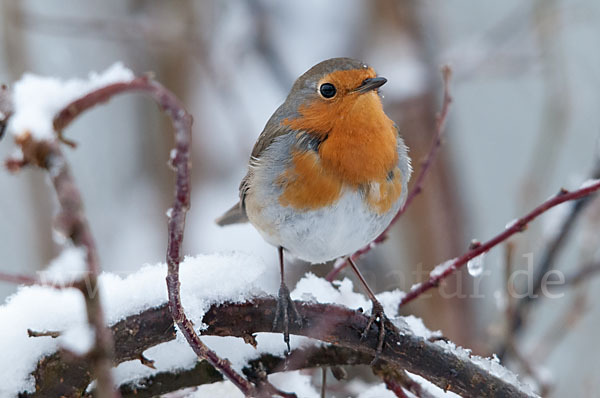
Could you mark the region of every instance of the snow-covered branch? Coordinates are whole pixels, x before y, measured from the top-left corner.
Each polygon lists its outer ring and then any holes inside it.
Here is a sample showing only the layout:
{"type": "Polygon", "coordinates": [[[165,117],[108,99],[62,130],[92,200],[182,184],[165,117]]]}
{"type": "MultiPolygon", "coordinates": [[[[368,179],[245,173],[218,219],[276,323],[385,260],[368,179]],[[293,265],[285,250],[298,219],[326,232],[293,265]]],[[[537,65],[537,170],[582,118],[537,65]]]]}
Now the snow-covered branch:
{"type": "Polygon", "coordinates": [[[97,377],[98,397],[113,397],[119,395],[114,393],[112,373],[112,364],[113,346],[112,335],[108,332],[100,295],[97,291],[98,277],[100,270],[99,259],[95,243],[84,212],[82,199],[73,177],[70,169],[57,140],[38,139],[28,131],[16,137],[17,144],[21,147],[23,158],[22,164],[30,164],[35,165],[47,171],[56,194],[60,206],[60,210],[56,218],[56,228],[77,248],[81,249],[81,264],[85,264],[85,269],[81,266],[80,273],[75,279],[83,281],[85,277],[85,283],[77,283],[73,286],[80,290],[84,297],[89,329],[81,328],[87,332],[92,345],[82,348],[81,352],[91,362],[93,374],[97,377]]]}
{"type": "MultiPolygon", "coordinates": [[[[277,349],[270,353],[253,349],[248,345],[255,342],[255,333],[271,332],[275,300],[270,297],[256,297],[246,302],[214,304],[204,314],[202,336],[233,336],[243,338],[247,343],[244,352],[249,355],[231,359],[251,380],[259,368],[267,374],[283,371],[327,366],[369,364],[375,356],[376,337],[361,342],[358,331],[366,325],[368,318],[359,311],[337,305],[297,301],[298,307],[308,327],[294,328],[293,333],[331,344],[325,345],[305,342],[303,346],[295,348],[292,361],[287,361],[281,350],[277,349]]],[[[470,355],[469,351],[434,337],[413,318],[398,317],[394,321],[402,333],[387,332],[387,343],[379,358],[378,368],[404,369],[425,378],[439,387],[466,396],[504,396],[525,397],[530,395],[517,384],[516,377],[495,361],[470,355]]],[[[116,363],[142,358],[142,353],[152,347],[175,339],[175,330],[170,320],[168,307],[166,303],[126,318],[112,326],[116,344],[116,363]]],[[[40,359],[34,373],[38,390],[29,396],[47,396],[84,391],[92,380],[85,361],[68,362],[57,352],[40,359]],[[61,378],[71,383],[60,383],[61,378]]],[[[223,380],[217,373],[205,364],[195,364],[191,367],[157,371],[151,375],[122,385],[122,392],[131,391],[132,382],[142,391],[146,385],[155,394],[178,390],[191,380],[197,385],[223,380]],[[161,385],[149,387],[154,379],[161,380],[161,385]]]]}

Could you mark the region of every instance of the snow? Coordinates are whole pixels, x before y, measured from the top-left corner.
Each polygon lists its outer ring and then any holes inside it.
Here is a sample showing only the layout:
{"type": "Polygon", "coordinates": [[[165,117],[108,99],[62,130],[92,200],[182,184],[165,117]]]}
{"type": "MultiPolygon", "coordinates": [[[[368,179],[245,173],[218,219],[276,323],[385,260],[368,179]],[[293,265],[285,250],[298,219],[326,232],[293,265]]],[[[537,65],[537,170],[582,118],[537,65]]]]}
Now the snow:
{"type": "Polygon", "coordinates": [[[519,221],[519,219],[515,218],[507,223],[506,222],[505,229],[509,229],[515,226],[519,221]]]}
{"type": "Polygon", "coordinates": [[[460,396],[450,391],[445,392],[441,389],[426,379],[418,375],[410,373],[411,372],[406,372],[408,376],[420,385],[423,390],[427,392],[433,397],[455,398],[460,398],[460,396]]]}
{"type": "MultiPolygon", "coordinates": [[[[27,328],[38,332],[49,331],[65,332],[65,338],[60,340],[73,349],[69,335],[78,334],[80,338],[87,324],[83,296],[74,289],[59,290],[38,286],[22,287],[0,307],[0,323],[3,327],[0,333],[0,349],[3,359],[0,363],[0,373],[5,381],[0,386],[0,396],[12,396],[18,391],[34,391],[34,381],[30,374],[35,368],[38,359],[57,350],[60,342],[50,337],[28,338],[27,328]]],[[[253,296],[267,294],[262,286],[269,286],[272,295],[277,289],[264,283],[268,273],[261,261],[252,256],[239,253],[204,255],[193,257],[187,257],[181,265],[181,290],[182,302],[188,315],[200,327],[203,314],[213,304],[228,301],[238,302],[245,301],[253,296]]],[[[134,274],[123,278],[115,274],[105,273],[99,277],[99,286],[108,323],[113,324],[129,315],[164,304],[167,300],[165,281],[167,271],[165,263],[144,267],[134,274]]],[[[278,338],[283,353],[284,345],[279,334],[278,338]]],[[[58,263],[53,263],[52,268],[63,267],[58,263]]],[[[297,345],[301,339],[295,339],[297,345]]]]}
{"type": "Polygon", "coordinates": [[[188,394],[181,396],[187,398],[212,398],[217,397],[240,398],[244,398],[244,394],[232,383],[228,381],[223,381],[210,384],[201,385],[196,389],[188,394]]]}
{"type": "Polygon", "coordinates": [[[492,358],[486,358],[471,354],[471,350],[460,347],[449,341],[439,340],[434,343],[444,348],[448,352],[449,352],[465,361],[471,362],[487,372],[504,381],[513,385],[526,394],[532,396],[537,396],[530,385],[520,382],[516,374],[501,365],[498,357],[494,355],[492,358]]]}
{"type": "Polygon", "coordinates": [[[269,381],[276,387],[284,391],[292,391],[296,393],[298,397],[315,398],[319,398],[320,394],[312,383],[312,377],[308,374],[304,374],[300,371],[291,371],[293,372],[277,373],[269,376],[269,381]]]}
{"type": "Polygon", "coordinates": [[[293,292],[291,292],[291,297],[295,300],[302,300],[323,303],[333,303],[343,305],[352,308],[361,307],[366,310],[371,307],[370,301],[363,295],[354,291],[352,282],[346,278],[340,281],[334,281],[333,284],[309,272],[298,282],[293,292]]]}
{"type": "Polygon", "coordinates": [[[95,332],[89,324],[79,324],[74,327],[70,328],[58,338],[58,342],[61,347],[79,356],[84,355],[92,349],[95,338],[95,332]]]}
{"type": "Polygon", "coordinates": [[[413,334],[427,340],[434,338],[438,338],[442,337],[441,331],[431,331],[424,325],[423,320],[412,315],[407,316],[399,317],[392,320],[394,323],[400,330],[407,329],[413,334]]]}
{"type": "Polygon", "coordinates": [[[597,184],[600,183],[600,179],[589,179],[585,181],[580,185],[580,189],[584,189],[597,184]]]}
{"type": "Polygon", "coordinates": [[[430,277],[434,278],[440,276],[445,273],[448,269],[452,268],[456,258],[454,258],[446,261],[445,262],[438,265],[429,273],[430,277]]]}
{"type": "MultiPolygon", "coordinates": [[[[0,350],[3,354],[0,370],[5,382],[0,385],[0,396],[14,396],[18,391],[34,391],[34,380],[30,375],[41,357],[54,352],[61,347],[80,354],[89,351],[95,335],[87,323],[83,296],[74,289],[56,290],[46,286],[22,287],[0,307],[0,322],[3,326],[0,337],[0,350]],[[47,337],[28,338],[27,328],[38,332],[53,331],[62,332],[58,340],[47,337]]],[[[199,329],[203,329],[202,317],[212,305],[228,302],[244,302],[258,296],[274,295],[278,288],[278,267],[268,266],[257,257],[237,252],[186,257],[181,265],[180,273],[182,302],[187,315],[199,329]]],[[[99,287],[108,324],[113,324],[132,314],[167,303],[165,280],[167,269],[165,264],[144,266],[134,274],[124,277],[104,272],[99,279],[99,287]]],[[[138,361],[124,362],[114,369],[115,379],[118,384],[139,380],[162,371],[193,368],[197,362],[197,358],[179,331],[175,340],[152,347],[144,352],[145,357],[154,361],[155,370],[143,365],[138,361]]],[[[248,361],[266,353],[283,356],[286,348],[280,333],[258,333],[256,337],[257,349],[236,337],[203,336],[201,340],[222,357],[228,359],[236,371],[241,371],[248,361]]],[[[357,293],[349,278],[331,283],[308,272],[291,293],[292,298],[339,304],[354,308],[370,309],[371,303],[364,295],[357,293]]],[[[388,316],[402,329],[426,339],[442,335],[426,328],[421,320],[413,316],[397,317],[398,304],[405,293],[399,291],[378,294],[388,316]]],[[[291,385],[302,397],[318,396],[308,377],[299,373],[271,376],[273,383],[287,390],[291,385]]],[[[60,271],[81,268],[83,253],[78,249],[66,249],[50,266],[48,277],[60,271]]],[[[477,364],[499,374],[506,373],[511,381],[517,383],[516,376],[484,358],[475,359],[477,364]]],[[[322,343],[300,336],[290,336],[292,349],[322,343]]],[[[469,357],[468,351],[448,344],[444,348],[455,351],[459,355],[469,357]]],[[[380,396],[381,386],[375,386],[373,395],[363,396],[380,396]]]]}
{"type": "Polygon", "coordinates": [[[65,286],[80,279],[85,275],[87,268],[85,260],[86,252],[85,248],[75,247],[67,247],[60,253],[58,257],[51,261],[48,267],[43,271],[38,273],[39,278],[42,282],[61,286],[65,286]]]}
{"type": "Polygon", "coordinates": [[[2,361],[0,361],[0,372],[3,376],[3,381],[0,385],[0,396],[5,397],[15,396],[17,392],[25,390],[32,392],[35,388],[33,377],[29,375],[35,368],[38,358],[57,351],[58,341],[50,337],[43,337],[29,338],[27,332],[28,328],[38,332],[53,331],[63,331],[85,322],[85,312],[84,301],[81,294],[73,289],[60,291],[54,289],[37,286],[19,288],[17,293],[7,299],[7,303],[0,308],[0,352],[2,352],[2,361]]]}
{"type": "Polygon", "coordinates": [[[114,64],[102,73],[91,72],[86,79],[75,79],[63,80],[52,77],[43,77],[28,73],[23,75],[21,79],[15,83],[12,94],[14,113],[9,122],[8,131],[14,135],[19,136],[28,132],[35,138],[39,140],[49,140],[53,138],[53,118],[58,112],[74,100],[84,96],[94,90],[113,83],[128,82],[134,79],[134,73],[123,66],[120,62],[114,64]]]}
{"type": "MultiPolygon", "coordinates": [[[[13,394],[17,391],[34,391],[34,381],[30,374],[35,368],[38,359],[57,350],[61,345],[80,354],[88,349],[94,337],[87,324],[83,296],[74,289],[59,290],[39,286],[23,287],[0,308],[0,324],[11,326],[3,329],[0,344],[3,360],[0,364],[0,372],[8,381],[0,386],[0,396],[13,394]],[[37,331],[57,331],[65,334],[58,339],[48,337],[28,338],[27,328],[37,331]]],[[[268,267],[257,257],[235,252],[231,253],[185,257],[180,272],[182,302],[188,316],[198,328],[203,328],[202,316],[212,305],[226,302],[242,302],[257,296],[274,295],[278,288],[277,267],[268,267]]],[[[167,269],[165,264],[145,266],[134,274],[124,277],[104,272],[99,279],[99,287],[108,324],[113,324],[132,314],[164,304],[167,300],[165,281],[167,269]]],[[[180,334],[175,341],[150,348],[144,355],[156,361],[156,371],[134,361],[123,363],[115,369],[117,382],[128,382],[166,369],[194,367],[197,359],[180,334]]],[[[309,272],[291,293],[293,298],[302,298],[345,305],[354,308],[370,308],[370,301],[361,294],[355,292],[352,282],[347,279],[335,282],[335,286],[309,272]]],[[[238,371],[251,359],[265,352],[282,355],[286,347],[279,332],[257,334],[258,350],[238,339],[209,336],[203,337],[203,341],[220,355],[229,359],[238,371]]],[[[70,282],[83,268],[83,251],[79,249],[66,249],[44,273],[46,279],[63,283],[70,282]],[[61,272],[65,272],[70,279],[57,279],[61,272]]],[[[403,292],[385,292],[379,296],[390,316],[394,316],[403,292]]],[[[314,344],[311,339],[291,335],[292,348],[314,344]]]]}
{"type": "Polygon", "coordinates": [[[369,387],[359,394],[356,398],[395,398],[396,396],[392,391],[388,390],[384,383],[380,383],[373,386],[369,387]]]}

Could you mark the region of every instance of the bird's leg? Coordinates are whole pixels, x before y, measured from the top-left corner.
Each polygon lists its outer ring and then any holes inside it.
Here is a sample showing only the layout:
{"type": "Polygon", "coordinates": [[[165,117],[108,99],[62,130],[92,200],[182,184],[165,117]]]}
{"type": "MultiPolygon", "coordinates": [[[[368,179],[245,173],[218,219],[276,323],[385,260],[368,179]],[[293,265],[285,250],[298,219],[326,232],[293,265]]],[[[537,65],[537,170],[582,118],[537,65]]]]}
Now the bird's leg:
{"type": "Polygon", "coordinates": [[[273,329],[274,331],[278,330],[278,324],[281,323],[284,336],[284,340],[287,345],[287,351],[290,352],[289,333],[290,315],[298,326],[302,326],[302,318],[290,296],[290,292],[285,283],[284,274],[284,266],[283,249],[282,247],[278,247],[281,281],[279,290],[276,310],[273,322],[273,329]]]}
{"type": "Polygon", "coordinates": [[[381,353],[383,347],[385,334],[385,327],[384,325],[387,319],[382,306],[375,296],[375,295],[368,285],[351,256],[349,255],[348,260],[353,270],[359,279],[366,291],[372,303],[372,308],[370,317],[367,325],[361,335],[361,340],[366,338],[373,323],[377,323],[379,326],[379,331],[377,349],[377,354],[381,353]]]}

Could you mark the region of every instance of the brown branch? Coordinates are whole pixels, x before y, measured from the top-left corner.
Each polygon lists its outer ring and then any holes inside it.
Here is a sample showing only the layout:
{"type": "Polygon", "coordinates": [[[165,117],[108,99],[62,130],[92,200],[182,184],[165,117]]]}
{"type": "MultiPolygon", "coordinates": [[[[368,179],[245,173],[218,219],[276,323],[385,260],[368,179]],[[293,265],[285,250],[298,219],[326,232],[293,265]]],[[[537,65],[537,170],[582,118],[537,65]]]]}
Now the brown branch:
{"type": "Polygon", "coordinates": [[[449,264],[443,271],[435,273],[425,282],[419,283],[406,294],[400,302],[400,307],[416,298],[426,291],[439,285],[440,281],[447,277],[463,266],[470,260],[490,250],[490,249],[503,242],[513,235],[526,229],[528,224],[540,215],[552,208],[565,202],[580,199],[600,190],[600,181],[599,181],[585,187],[571,192],[561,189],[558,194],[544,202],[523,217],[516,220],[507,228],[501,233],[484,243],[479,244],[472,248],[461,256],[453,260],[449,264]]]}
{"type": "MultiPolygon", "coordinates": [[[[57,196],[60,207],[60,211],[56,218],[56,224],[71,241],[74,245],[85,249],[87,271],[85,283],[74,284],[84,295],[88,322],[94,331],[94,345],[88,356],[92,364],[92,369],[97,379],[98,397],[111,397],[120,395],[115,391],[111,372],[112,366],[113,345],[112,336],[107,330],[98,287],[98,277],[100,269],[96,246],[84,212],[82,199],[67,162],[59,146],[58,141],[37,141],[27,132],[16,138],[17,144],[22,148],[24,164],[30,164],[35,165],[47,171],[57,196]]],[[[31,278],[20,276],[14,276],[13,282],[33,282],[31,278]]]]}
{"type": "Polygon", "coordinates": [[[590,277],[597,275],[600,271],[600,262],[596,263],[592,263],[582,267],[576,271],[565,277],[565,282],[560,286],[567,287],[572,287],[577,286],[583,282],[589,280],[590,277]]]}
{"type": "MultiPolygon", "coordinates": [[[[315,347],[306,349],[305,355],[296,355],[297,361],[290,362],[283,358],[265,354],[248,364],[244,372],[252,380],[256,375],[256,369],[262,368],[266,373],[319,366],[364,364],[372,361],[376,353],[377,337],[374,333],[363,341],[359,333],[367,324],[369,318],[360,312],[339,306],[297,301],[296,305],[305,321],[304,327],[293,326],[290,333],[310,337],[333,345],[333,347],[315,347]]],[[[439,343],[429,341],[413,334],[408,329],[397,334],[387,330],[385,347],[379,357],[378,366],[386,366],[392,369],[403,369],[423,377],[440,387],[465,396],[516,397],[527,397],[525,393],[513,385],[448,349],[439,343]]],[[[147,348],[175,339],[175,334],[167,303],[126,318],[112,327],[115,340],[115,363],[138,358],[147,348]]],[[[242,338],[253,333],[271,332],[275,298],[257,298],[251,302],[236,304],[225,304],[211,307],[202,320],[209,327],[202,331],[203,335],[234,336],[242,338]]],[[[35,394],[20,394],[24,396],[39,397],[67,395],[84,391],[91,380],[87,362],[82,359],[72,362],[66,362],[59,352],[40,359],[34,375],[38,389],[35,394]]],[[[187,384],[172,384],[159,392],[173,391],[186,386],[216,381],[217,377],[203,366],[195,371],[193,380],[186,377],[187,384]]],[[[191,376],[187,371],[178,371],[168,378],[173,381],[179,374],[191,376]]],[[[158,380],[166,380],[163,373],[158,380]]]]}
{"type": "Polygon", "coordinates": [[[0,139],[2,139],[6,129],[9,119],[13,112],[13,108],[10,93],[6,85],[2,84],[0,87],[0,139]]]}
{"type": "Polygon", "coordinates": [[[27,333],[29,337],[47,337],[58,338],[61,334],[61,332],[55,331],[45,331],[39,332],[41,331],[35,331],[31,329],[27,329],[27,333]]]}
{"type": "MultiPolygon", "coordinates": [[[[425,179],[441,146],[444,129],[452,100],[450,93],[449,87],[452,71],[448,65],[442,66],[443,90],[443,98],[441,111],[436,117],[436,128],[432,144],[426,159],[423,163],[420,173],[412,189],[408,195],[406,201],[392,220],[389,225],[375,240],[365,247],[360,249],[351,255],[352,260],[356,260],[387,239],[389,232],[392,227],[400,218],[415,198],[422,192],[425,179]]],[[[339,273],[349,264],[348,259],[334,267],[325,278],[329,281],[333,281],[339,273]]]]}

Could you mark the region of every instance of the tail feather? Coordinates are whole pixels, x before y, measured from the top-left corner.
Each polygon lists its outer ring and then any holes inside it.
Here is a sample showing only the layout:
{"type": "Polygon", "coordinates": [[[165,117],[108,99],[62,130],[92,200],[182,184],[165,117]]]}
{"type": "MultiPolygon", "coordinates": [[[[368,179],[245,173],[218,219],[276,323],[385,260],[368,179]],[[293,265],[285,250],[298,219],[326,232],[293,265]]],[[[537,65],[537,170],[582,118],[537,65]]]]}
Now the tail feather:
{"type": "Polygon", "coordinates": [[[220,217],[214,221],[220,226],[224,226],[232,224],[248,222],[248,218],[245,210],[241,207],[239,202],[231,208],[220,217]]]}

